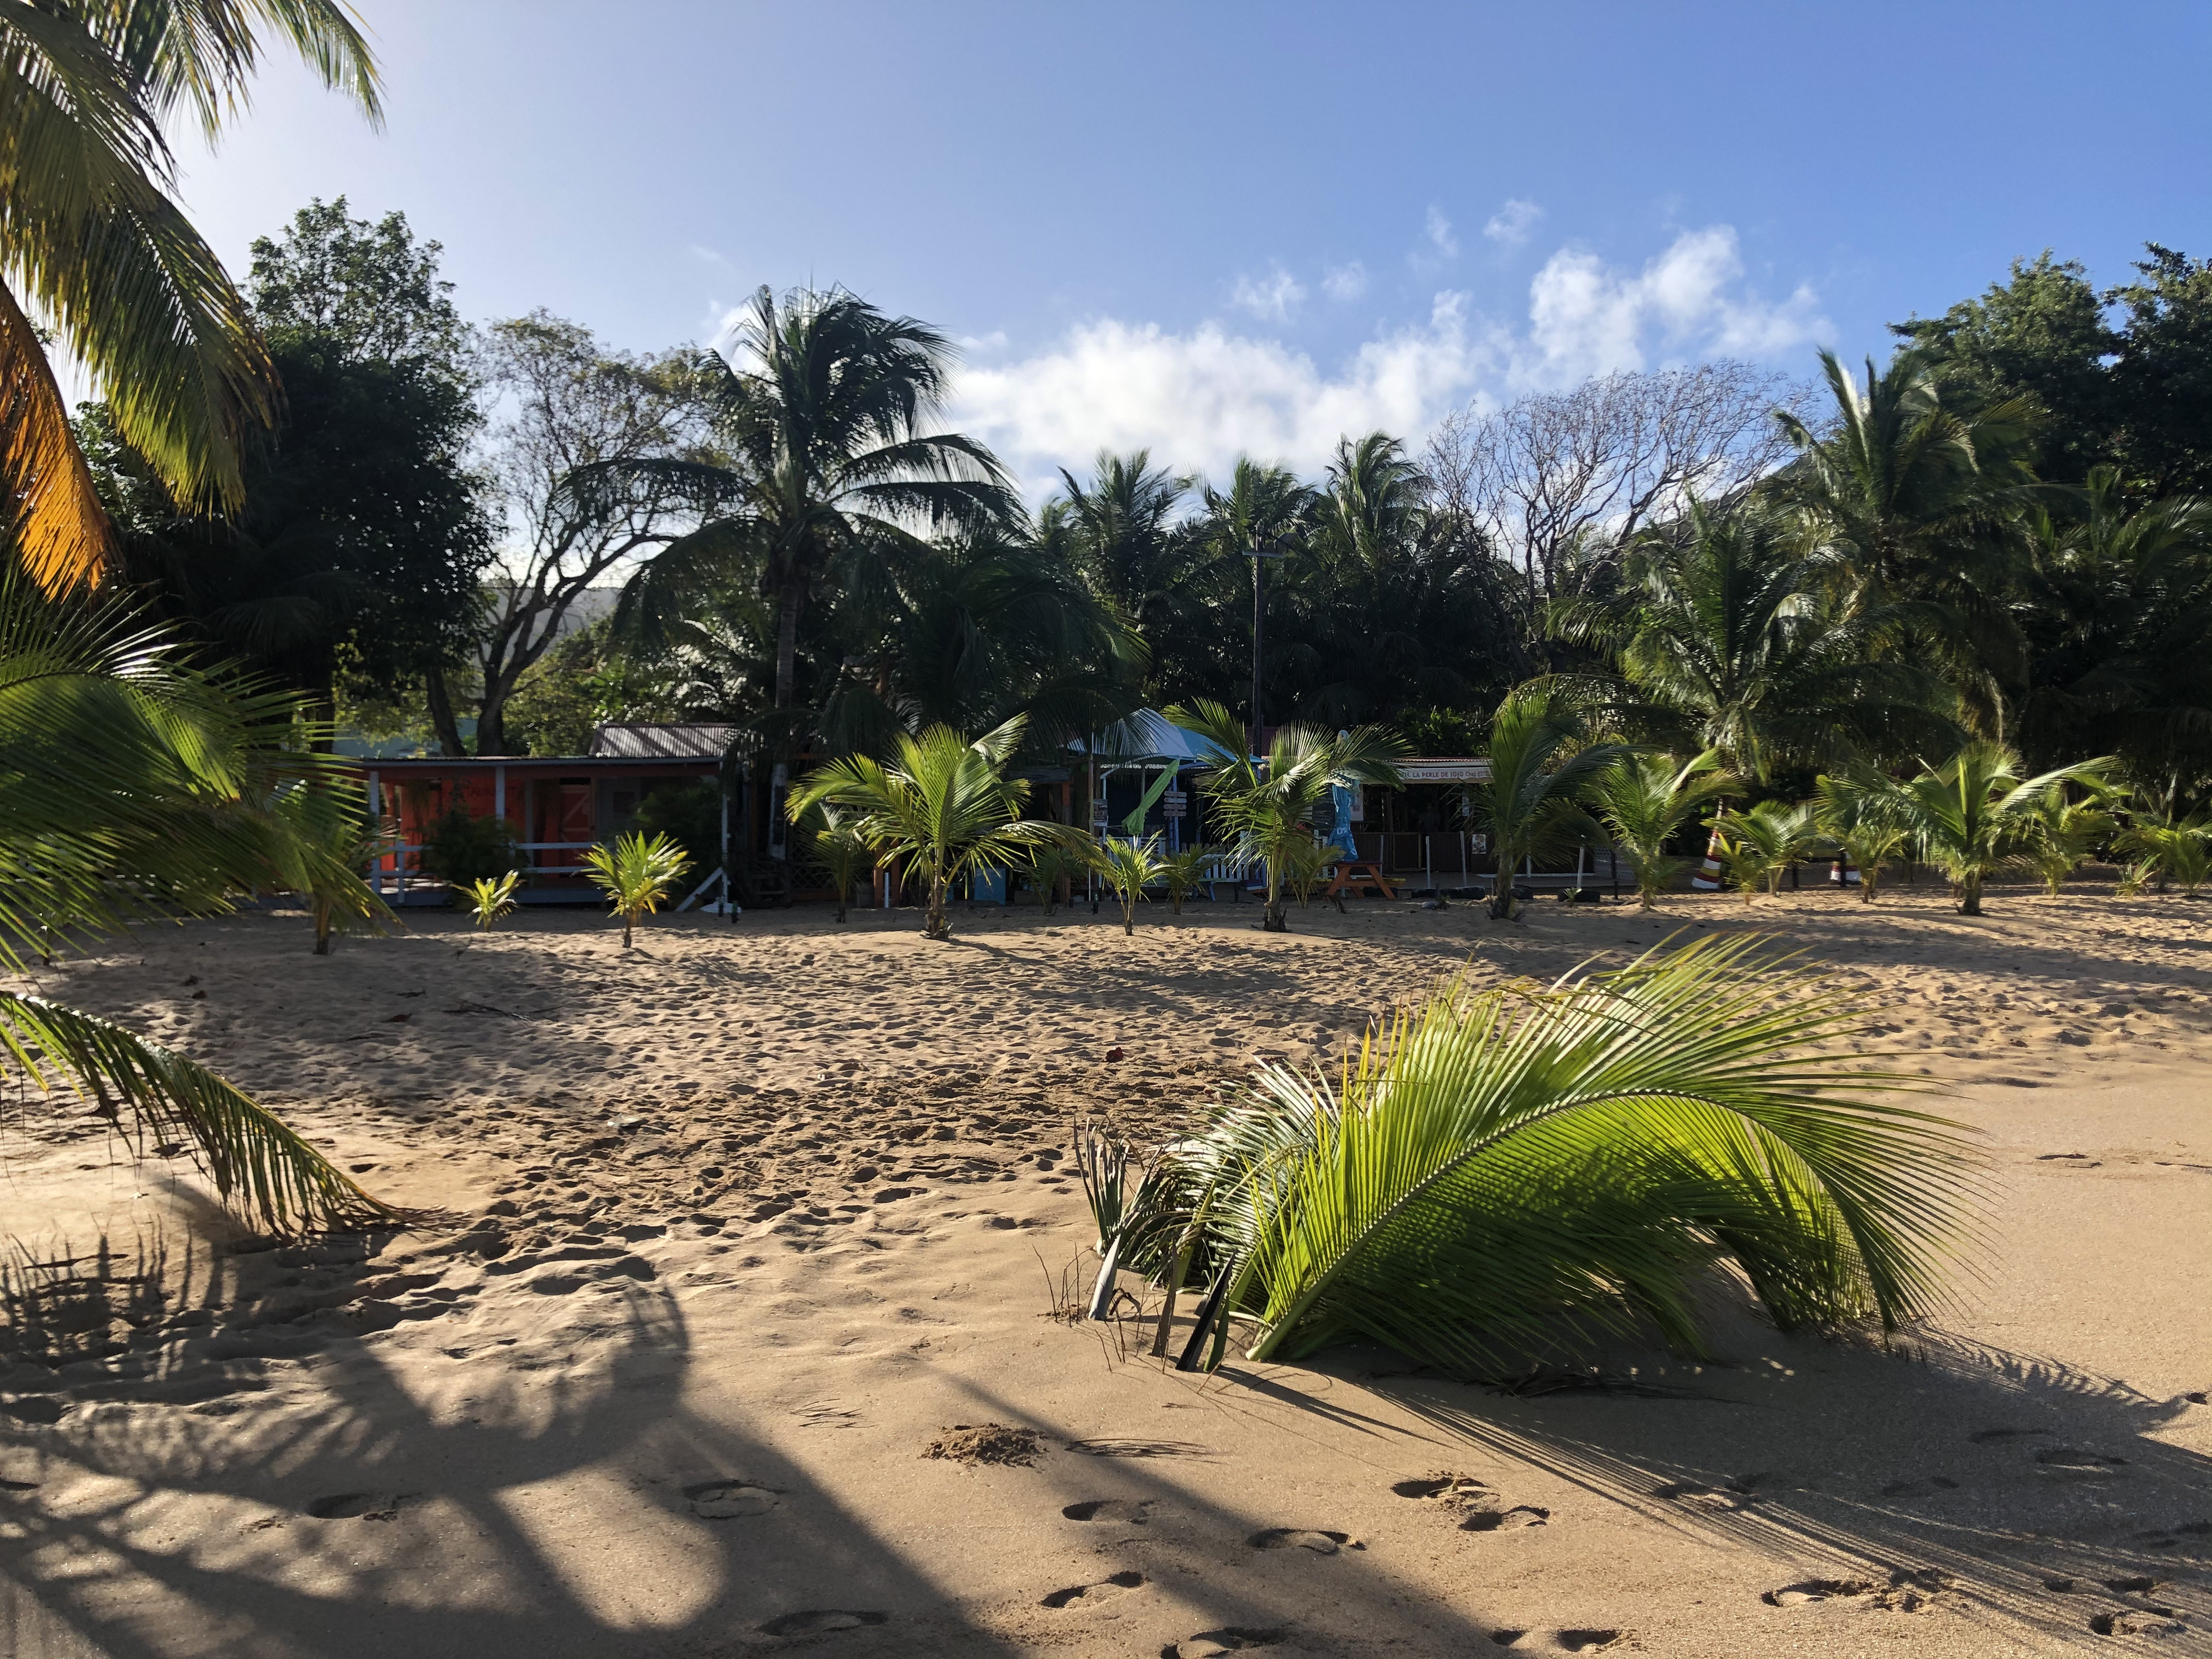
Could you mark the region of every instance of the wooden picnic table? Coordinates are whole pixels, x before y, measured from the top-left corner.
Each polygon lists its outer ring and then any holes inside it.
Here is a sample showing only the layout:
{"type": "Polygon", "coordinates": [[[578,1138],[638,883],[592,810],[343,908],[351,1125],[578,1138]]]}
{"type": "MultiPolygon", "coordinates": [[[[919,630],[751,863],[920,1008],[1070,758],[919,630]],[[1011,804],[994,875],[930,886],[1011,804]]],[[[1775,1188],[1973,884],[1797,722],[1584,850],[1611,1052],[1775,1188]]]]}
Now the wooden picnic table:
{"type": "Polygon", "coordinates": [[[1346,860],[1340,863],[1327,891],[1328,896],[1339,898],[1349,891],[1355,895],[1371,885],[1386,899],[1395,899],[1395,891],[1378,862],[1346,860]]]}

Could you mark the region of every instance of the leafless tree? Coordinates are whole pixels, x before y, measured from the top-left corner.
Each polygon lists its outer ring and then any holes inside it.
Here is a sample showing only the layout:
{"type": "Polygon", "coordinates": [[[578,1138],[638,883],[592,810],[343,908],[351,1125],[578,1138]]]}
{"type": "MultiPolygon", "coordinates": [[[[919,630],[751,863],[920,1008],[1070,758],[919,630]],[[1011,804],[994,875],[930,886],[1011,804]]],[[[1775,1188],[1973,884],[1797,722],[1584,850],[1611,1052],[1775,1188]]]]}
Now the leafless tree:
{"type": "Polygon", "coordinates": [[[1471,407],[1446,419],[1429,443],[1424,464],[1440,501],[1483,532],[1498,554],[1523,570],[1530,617],[1571,581],[1570,572],[1615,550],[1644,525],[1692,496],[1725,497],[1770,471],[1789,453],[1773,411],[1799,407],[1807,393],[1789,376],[1725,359],[1678,369],[1609,374],[1562,392],[1531,393],[1493,412],[1471,407]]]}
{"type": "MultiPolygon", "coordinates": [[[[503,714],[517,683],[558,637],[563,618],[582,593],[627,563],[650,555],[696,522],[702,502],[679,483],[638,478],[617,489],[580,491],[568,486],[572,473],[600,462],[703,457],[703,407],[685,354],[641,356],[608,350],[586,329],[540,312],[491,326],[479,367],[490,414],[483,466],[504,517],[506,532],[478,636],[477,753],[507,753],[503,714]]],[[[462,753],[447,678],[434,673],[428,690],[430,711],[447,752],[462,753]]]]}

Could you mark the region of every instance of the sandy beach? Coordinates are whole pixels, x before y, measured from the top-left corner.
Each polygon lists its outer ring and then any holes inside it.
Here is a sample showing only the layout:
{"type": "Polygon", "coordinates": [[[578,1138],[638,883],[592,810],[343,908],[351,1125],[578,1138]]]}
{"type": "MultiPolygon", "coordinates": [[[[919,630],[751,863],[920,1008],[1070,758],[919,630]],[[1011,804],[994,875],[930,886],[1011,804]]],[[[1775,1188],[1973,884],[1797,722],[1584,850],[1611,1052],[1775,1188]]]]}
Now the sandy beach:
{"type": "Polygon", "coordinates": [[[597,913],[528,911],[488,937],[441,912],[316,959],[302,916],[264,913],[155,931],[39,975],[36,988],[172,1042],[281,1108],[382,1197],[440,1213],[410,1231],[279,1247],[230,1224],[181,1158],[133,1162],[99,1119],[9,1102],[0,1176],[9,1254],[0,1379],[0,1651],[25,1659],[482,1659],[724,1655],[1365,1655],[1964,1656],[2212,1649],[2212,903],[2113,897],[2108,878],[2053,900],[2008,885],[1966,919],[1926,882],[1866,904],[1826,889],[1759,900],[1675,898],[1659,913],[1539,902],[1516,924],[1400,902],[1293,909],[1290,935],[1261,934],[1254,906],[1150,907],[1130,939],[1112,912],[957,911],[951,944],[925,942],[915,911],[656,918],[630,953],[597,913]],[[1769,932],[1838,969],[1836,991],[1878,1012],[1859,1048],[1926,1071],[1989,1153],[1987,1240],[1940,1316],[1895,1344],[1774,1332],[1717,1283],[1719,1364],[1622,1349],[1521,1389],[1454,1381],[1370,1348],[1196,1377],[1148,1358],[1152,1322],[1069,1320],[1091,1228],[1066,1158],[1078,1115],[1164,1137],[1261,1056],[1326,1061],[1393,1000],[1455,968],[1485,980],[1624,960],[1674,930],[1769,932]]]}

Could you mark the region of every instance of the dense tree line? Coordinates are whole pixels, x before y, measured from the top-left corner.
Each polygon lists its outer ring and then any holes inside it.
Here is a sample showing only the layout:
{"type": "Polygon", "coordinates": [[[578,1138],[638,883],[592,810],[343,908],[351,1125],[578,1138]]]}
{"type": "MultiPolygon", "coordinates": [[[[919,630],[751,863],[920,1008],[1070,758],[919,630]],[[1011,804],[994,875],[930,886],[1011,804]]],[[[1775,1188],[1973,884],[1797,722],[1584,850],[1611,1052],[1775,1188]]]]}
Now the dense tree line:
{"type": "Polygon", "coordinates": [[[1262,582],[1261,690],[1266,720],[1395,726],[1423,749],[1473,744],[1512,686],[1553,676],[1600,730],[1690,752],[1717,746],[1735,775],[1779,789],[1850,755],[1899,767],[1970,734],[2012,743],[2044,765],[2109,752],[2182,796],[2211,776],[2212,276],[2203,263],[2154,246],[2129,283],[2105,290],[2047,252],[1939,318],[1906,320],[1890,361],[1853,372],[1829,357],[1809,385],[1734,362],[1608,377],[1450,418],[1421,450],[1386,432],[1346,434],[1318,478],[1249,459],[1221,480],[1182,475],[1144,453],[1099,455],[1032,510],[988,450],[942,421],[953,355],[944,336],[838,291],[759,295],[724,352],[627,356],[544,313],[471,330],[404,219],[351,220],[343,202],[313,204],[256,252],[246,297],[285,385],[284,419],[244,453],[244,502],[220,515],[182,508],[94,407],[79,422],[134,583],[218,651],[383,728],[414,727],[448,752],[560,751],[610,717],[734,720],[767,748],[884,752],[894,734],[940,721],[977,731],[1022,714],[1038,744],[1095,728],[1136,707],[1215,702],[1251,713],[1255,580],[1262,582]],[[612,614],[586,609],[620,582],[612,614]]]}

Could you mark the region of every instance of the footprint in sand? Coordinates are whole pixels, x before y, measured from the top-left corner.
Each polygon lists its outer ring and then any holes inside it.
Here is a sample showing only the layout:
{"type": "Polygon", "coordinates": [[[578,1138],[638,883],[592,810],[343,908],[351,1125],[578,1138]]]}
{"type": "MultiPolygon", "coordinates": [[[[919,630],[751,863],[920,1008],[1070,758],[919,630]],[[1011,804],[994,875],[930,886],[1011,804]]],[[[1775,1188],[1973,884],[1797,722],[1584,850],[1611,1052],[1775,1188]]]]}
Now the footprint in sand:
{"type": "Polygon", "coordinates": [[[882,1612],[844,1610],[805,1610],[786,1614],[768,1621],[757,1627],[762,1633],[776,1638],[810,1636],[884,1624],[888,1616],[882,1612]]]}
{"type": "Polygon", "coordinates": [[[2155,1638],[2185,1638],[2191,1633],[2190,1627],[2178,1620],[2172,1608],[2158,1607],[2120,1612],[2109,1612],[2090,1617],[2087,1628],[2099,1636],[2145,1636],[2155,1638]]]}
{"type": "Polygon", "coordinates": [[[776,1489],[742,1480],[724,1480],[690,1486],[683,1489],[694,1511],[701,1518],[714,1520],[750,1518],[767,1514],[780,1505],[781,1493],[776,1489]]]}
{"type": "Polygon", "coordinates": [[[1064,1518],[1079,1522],[1099,1522],[1124,1524],[1146,1525],[1158,1504],[1152,1500],[1110,1499],[1107,1500],[1087,1500],[1067,1505],[1061,1512],[1064,1518]]]}
{"type": "Polygon", "coordinates": [[[1535,1506],[1522,1505],[1504,1510],[1474,1509],[1468,1510],[1461,1523],[1462,1529],[1479,1532],[1509,1531],[1547,1525],[1551,1515],[1549,1510],[1535,1506]]]}
{"type": "Polygon", "coordinates": [[[1760,1600],[1778,1607],[1800,1607],[1832,1601],[1857,1601],[1885,1611],[1917,1613],[1929,1608],[1939,1593],[1954,1588],[1954,1580],[1936,1570],[1893,1570],[1885,1580],[1850,1579],[1810,1579],[1764,1593],[1760,1600]]]}
{"type": "Polygon", "coordinates": [[[1334,1531],[1284,1528],[1263,1529],[1252,1534],[1247,1540],[1249,1547],[1262,1550],[1304,1549],[1321,1555],[1334,1555],[1342,1547],[1358,1549],[1364,1547],[1348,1534],[1334,1531]]]}
{"type": "Polygon", "coordinates": [[[1200,1633],[1161,1649],[1160,1659],[1218,1659],[1219,1655],[1263,1649],[1278,1645],[1290,1633],[1285,1629],[1228,1627],[1200,1633]]]}
{"type": "Polygon", "coordinates": [[[1561,1630],[1555,1633],[1554,1641],[1559,1649],[1573,1653],[1591,1653],[1601,1651],[1621,1641],[1625,1633],[1618,1629],[1577,1628],[1561,1630]]]}
{"type": "Polygon", "coordinates": [[[1092,1608],[1118,1598],[1147,1583],[1143,1573],[1126,1570],[1096,1583],[1064,1588],[1042,1597],[1041,1605],[1051,1609],[1092,1608]]]}
{"type": "Polygon", "coordinates": [[[357,1518],[381,1522],[395,1519],[399,1510],[414,1495],[357,1492],[328,1495],[308,1501],[304,1511],[309,1517],[322,1520],[357,1518]]]}

